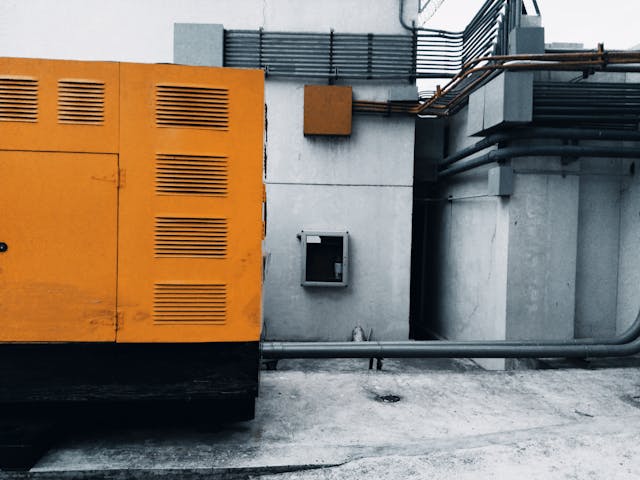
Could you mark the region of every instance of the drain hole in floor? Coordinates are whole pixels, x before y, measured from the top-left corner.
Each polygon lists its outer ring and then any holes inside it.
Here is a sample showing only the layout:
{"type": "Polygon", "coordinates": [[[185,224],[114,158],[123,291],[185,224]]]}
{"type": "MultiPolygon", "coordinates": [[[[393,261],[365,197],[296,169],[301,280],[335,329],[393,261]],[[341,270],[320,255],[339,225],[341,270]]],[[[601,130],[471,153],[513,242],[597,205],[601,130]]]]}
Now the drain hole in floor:
{"type": "Polygon", "coordinates": [[[376,398],[377,401],[385,403],[395,403],[400,401],[401,397],[397,395],[389,394],[385,395],[377,395],[376,398]]]}

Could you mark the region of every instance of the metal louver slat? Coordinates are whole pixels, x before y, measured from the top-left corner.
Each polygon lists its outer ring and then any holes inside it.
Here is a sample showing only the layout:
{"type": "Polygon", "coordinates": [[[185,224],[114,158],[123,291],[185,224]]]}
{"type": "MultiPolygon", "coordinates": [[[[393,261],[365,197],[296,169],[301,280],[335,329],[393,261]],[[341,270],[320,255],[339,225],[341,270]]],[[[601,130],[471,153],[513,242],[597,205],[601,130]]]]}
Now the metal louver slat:
{"type": "Polygon", "coordinates": [[[105,86],[103,82],[70,79],[58,81],[58,119],[59,123],[77,124],[100,125],[104,123],[104,114],[105,86]]]}
{"type": "Polygon", "coordinates": [[[226,219],[213,218],[163,217],[156,217],[155,238],[155,257],[196,257],[225,258],[227,253],[227,240],[228,228],[226,219]]]}
{"type": "Polygon", "coordinates": [[[227,314],[227,286],[223,284],[196,284],[174,283],[156,283],[154,289],[154,322],[159,323],[208,323],[221,324],[225,323],[227,314]]]}
{"type": "Polygon", "coordinates": [[[0,78],[0,121],[37,122],[38,118],[38,80],[30,78],[5,76],[0,78]]]}
{"type": "Polygon", "coordinates": [[[204,128],[220,130],[229,130],[229,102],[228,89],[180,85],[156,85],[156,127],[181,127],[204,128]]]}
{"type": "Polygon", "coordinates": [[[228,159],[223,156],[213,156],[170,154],[156,154],[156,194],[163,195],[227,196],[228,191],[228,159]]]}

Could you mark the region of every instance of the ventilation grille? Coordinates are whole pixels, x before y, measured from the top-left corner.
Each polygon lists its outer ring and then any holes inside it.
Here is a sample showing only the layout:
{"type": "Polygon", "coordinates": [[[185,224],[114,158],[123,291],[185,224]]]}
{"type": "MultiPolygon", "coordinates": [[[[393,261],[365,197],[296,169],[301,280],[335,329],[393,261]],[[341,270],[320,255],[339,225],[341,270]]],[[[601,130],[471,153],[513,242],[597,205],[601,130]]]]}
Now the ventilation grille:
{"type": "Polygon", "coordinates": [[[222,324],[226,321],[227,298],[227,287],[223,284],[191,284],[164,283],[154,285],[154,322],[159,323],[211,323],[222,324]]]}
{"type": "Polygon", "coordinates": [[[227,220],[214,218],[157,217],[155,233],[155,256],[160,257],[198,257],[225,258],[227,250],[227,220]]]}
{"type": "Polygon", "coordinates": [[[104,107],[105,85],[101,82],[78,80],[60,80],[58,83],[58,123],[100,125],[104,120],[104,107]]]}
{"type": "Polygon", "coordinates": [[[36,122],[38,119],[38,81],[33,79],[14,77],[0,77],[0,121],[36,122]]]}
{"type": "Polygon", "coordinates": [[[163,195],[190,195],[223,196],[227,194],[228,182],[228,166],[226,157],[186,155],[158,154],[156,160],[156,193],[163,195]]]}
{"type": "Polygon", "coordinates": [[[183,127],[204,128],[220,130],[228,130],[229,116],[228,89],[188,86],[166,85],[157,85],[156,90],[156,125],[160,127],[183,127]]]}

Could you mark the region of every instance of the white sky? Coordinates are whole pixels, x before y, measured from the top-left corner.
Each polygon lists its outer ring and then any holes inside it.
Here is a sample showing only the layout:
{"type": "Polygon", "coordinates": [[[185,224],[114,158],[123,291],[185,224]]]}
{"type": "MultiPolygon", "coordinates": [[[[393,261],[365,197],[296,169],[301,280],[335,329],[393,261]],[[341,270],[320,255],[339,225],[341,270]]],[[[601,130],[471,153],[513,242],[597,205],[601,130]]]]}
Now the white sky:
{"type": "MultiPolygon", "coordinates": [[[[640,30],[636,27],[640,19],[640,0],[537,0],[542,16],[542,23],[545,28],[545,39],[546,43],[557,42],[584,43],[585,48],[595,48],[599,42],[604,42],[607,49],[627,49],[640,44],[640,30]]],[[[427,27],[458,31],[463,29],[485,0],[445,0],[440,8],[425,26],[427,27]]],[[[531,0],[525,0],[525,5],[532,5],[531,0]]]]}

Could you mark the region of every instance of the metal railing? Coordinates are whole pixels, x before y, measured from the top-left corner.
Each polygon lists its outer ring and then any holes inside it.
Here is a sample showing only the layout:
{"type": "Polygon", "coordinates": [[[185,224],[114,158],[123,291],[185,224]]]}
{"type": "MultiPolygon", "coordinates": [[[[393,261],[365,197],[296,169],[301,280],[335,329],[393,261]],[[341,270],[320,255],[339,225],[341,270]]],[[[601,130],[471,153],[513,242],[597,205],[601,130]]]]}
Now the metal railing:
{"type": "Polygon", "coordinates": [[[462,69],[463,65],[473,58],[482,57],[494,54],[502,55],[507,53],[508,43],[509,20],[512,16],[508,14],[512,2],[508,0],[487,0],[464,30],[460,32],[451,32],[442,30],[424,29],[416,29],[416,78],[443,78],[452,77],[462,69]]]}

